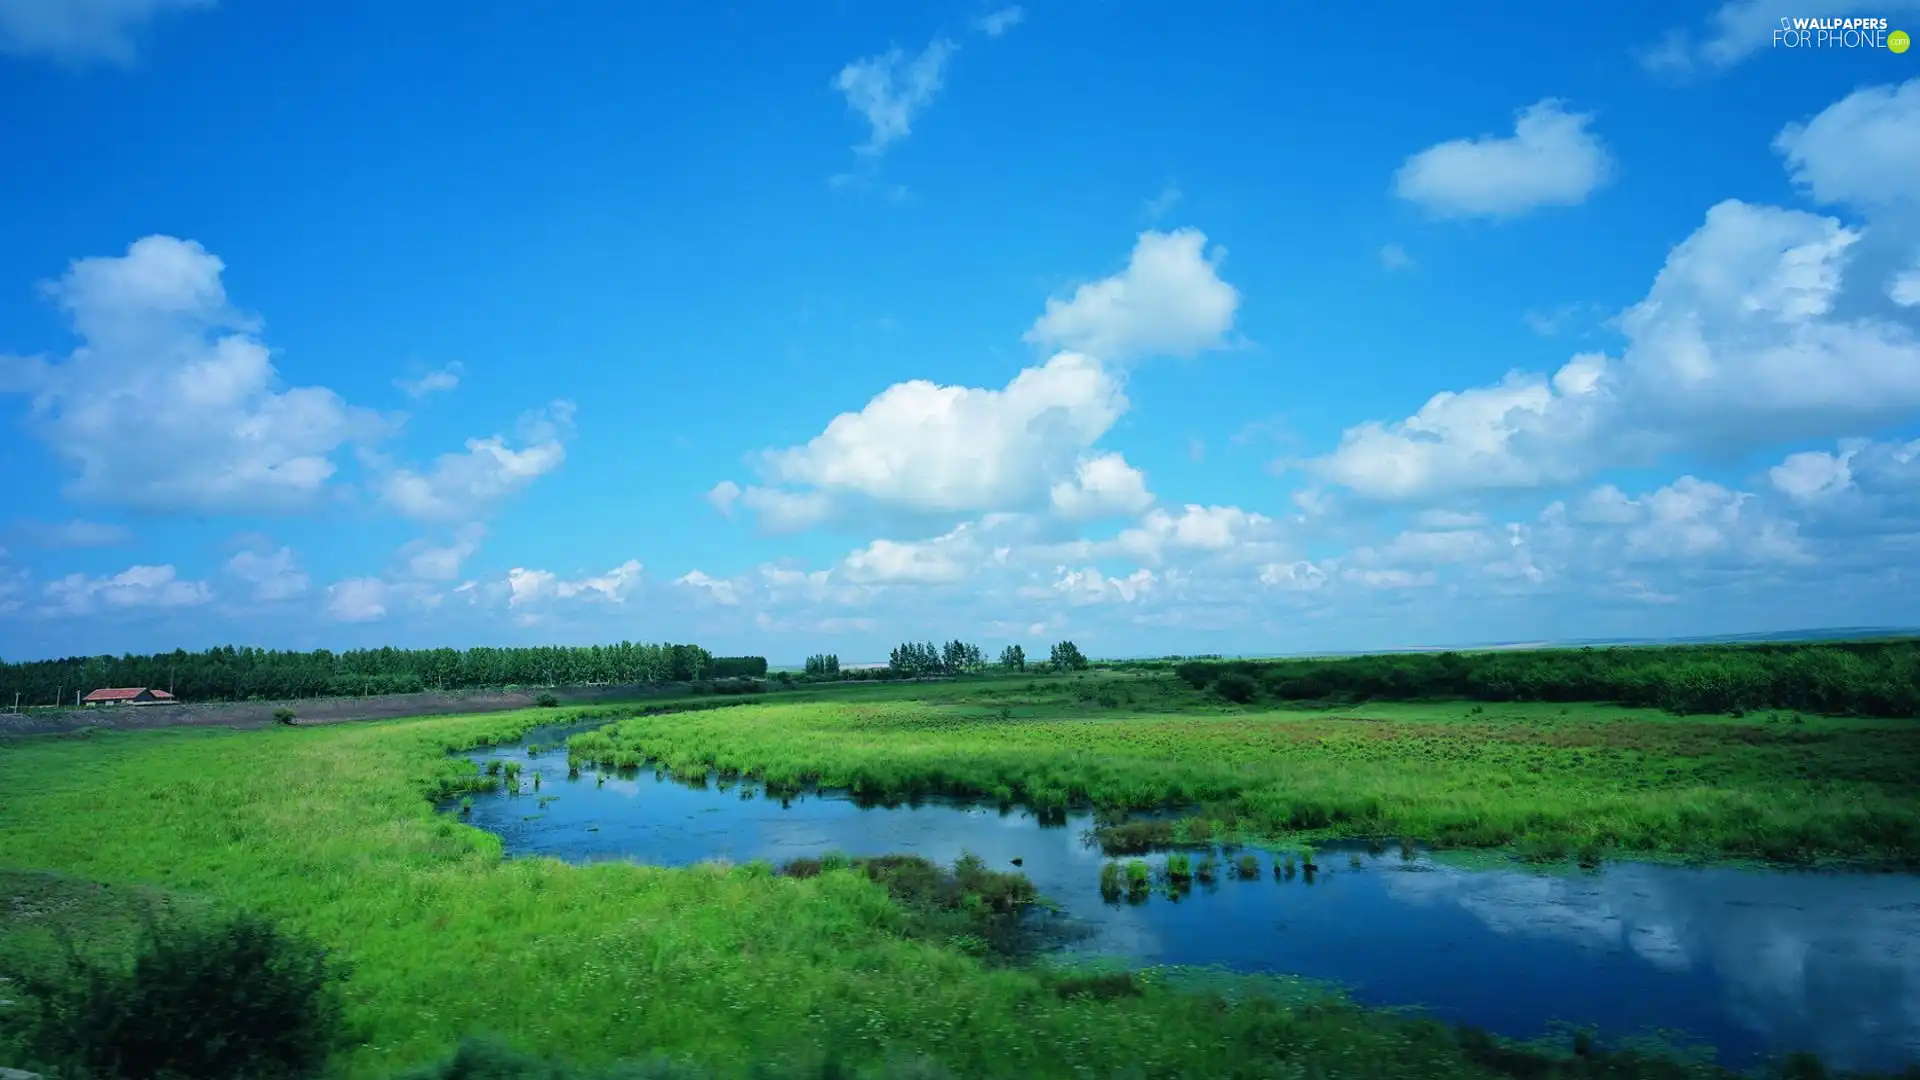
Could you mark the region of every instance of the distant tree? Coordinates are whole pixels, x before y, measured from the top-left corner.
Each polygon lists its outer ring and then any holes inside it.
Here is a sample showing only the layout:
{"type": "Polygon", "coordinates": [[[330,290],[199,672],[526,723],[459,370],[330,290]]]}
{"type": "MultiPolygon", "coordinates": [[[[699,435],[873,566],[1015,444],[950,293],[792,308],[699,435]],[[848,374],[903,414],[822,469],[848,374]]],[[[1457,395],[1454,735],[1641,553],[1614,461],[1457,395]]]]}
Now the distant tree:
{"type": "Polygon", "coordinates": [[[1085,670],[1089,662],[1072,641],[1066,640],[1055,644],[1051,649],[1050,663],[1056,670],[1085,670]]]}
{"type": "Polygon", "coordinates": [[[1004,648],[1000,656],[999,664],[1005,669],[1013,671],[1023,671],[1027,665],[1023,647],[1015,643],[1004,648]]]}

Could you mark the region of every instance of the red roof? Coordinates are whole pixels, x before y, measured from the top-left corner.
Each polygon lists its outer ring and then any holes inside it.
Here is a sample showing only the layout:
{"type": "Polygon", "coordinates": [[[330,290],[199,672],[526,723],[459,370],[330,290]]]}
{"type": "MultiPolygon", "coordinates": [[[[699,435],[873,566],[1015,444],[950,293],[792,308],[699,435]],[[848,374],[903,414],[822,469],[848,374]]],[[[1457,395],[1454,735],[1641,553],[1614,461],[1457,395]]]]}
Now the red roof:
{"type": "Polygon", "coordinates": [[[108,688],[98,689],[87,694],[83,700],[88,702],[99,701],[110,701],[134,699],[146,691],[145,687],[139,688],[108,688]]]}
{"type": "Polygon", "coordinates": [[[170,700],[175,696],[167,690],[154,689],[151,694],[155,699],[162,700],[170,700]]]}

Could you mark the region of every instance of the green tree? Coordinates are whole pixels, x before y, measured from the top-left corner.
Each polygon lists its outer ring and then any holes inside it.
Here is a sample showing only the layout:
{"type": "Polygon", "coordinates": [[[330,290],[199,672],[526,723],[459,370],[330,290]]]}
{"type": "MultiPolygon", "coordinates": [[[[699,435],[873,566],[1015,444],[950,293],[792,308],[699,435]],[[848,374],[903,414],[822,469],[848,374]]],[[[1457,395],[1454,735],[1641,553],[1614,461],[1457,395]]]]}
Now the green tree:
{"type": "Polygon", "coordinates": [[[1017,644],[1013,644],[1004,648],[1000,656],[999,664],[1005,669],[1012,671],[1023,671],[1027,665],[1023,647],[1017,644]]]}
{"type": "Polygon", "coordinates": [[[1060,670],[1085,670],[1088,666],[1088,660],[1071,640],[1064,640],[1054,645],[1051,651],[1050,662],[1053,667],[1060,670]]]}

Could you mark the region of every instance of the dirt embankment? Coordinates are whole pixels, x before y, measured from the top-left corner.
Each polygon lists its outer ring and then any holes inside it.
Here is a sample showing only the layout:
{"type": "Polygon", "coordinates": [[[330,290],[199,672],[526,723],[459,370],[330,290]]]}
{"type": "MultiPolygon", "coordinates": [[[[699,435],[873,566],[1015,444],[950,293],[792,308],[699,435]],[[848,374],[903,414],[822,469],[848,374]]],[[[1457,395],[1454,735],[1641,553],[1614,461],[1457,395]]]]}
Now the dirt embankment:
{"type": "Polygon", "coordinates": [[[542,694],[550,694],[561,704],[591,704],[685,693],[685,684],[660,685],[571,687],[507,691],[464,691],[382,695],[368,697],[182,704],[167,706],[113,706],[72,709],[34,709],[19,713],[0,713],[0,737],[64,733],[86,728],[128,730],[190,726],[221,726],[246,729],[272,726],[277,709],[291,708],[302,725],[386,719],[410,716],[488,712],[531,707],[542,694]]]}

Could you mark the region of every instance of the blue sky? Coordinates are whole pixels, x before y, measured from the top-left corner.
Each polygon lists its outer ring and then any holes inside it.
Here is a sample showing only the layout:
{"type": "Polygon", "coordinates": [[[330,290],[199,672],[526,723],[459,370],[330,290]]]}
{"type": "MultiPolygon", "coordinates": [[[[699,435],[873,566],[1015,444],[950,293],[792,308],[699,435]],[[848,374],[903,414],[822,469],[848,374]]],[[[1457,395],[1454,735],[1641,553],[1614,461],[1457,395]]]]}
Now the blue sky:
{"type": "Polygon", "coordinates": [[[1911,623],[1920,568],[1920,51],[1778,45],[1781,17],[1865,16],[1920,30],[1920,3],[1626,3],[1513,18],[1511,5],[1384,5],[1371,17],[1258,3],[805,4],[289,5],[227,0],[0,0],[0,206],[0,657],[248,644],[296,647],[682,639],[789,662],[815,650],[873,659],[903,637],[1045,644],[1069,636],[1091,653],[1264,652],[1911,623]]]}

